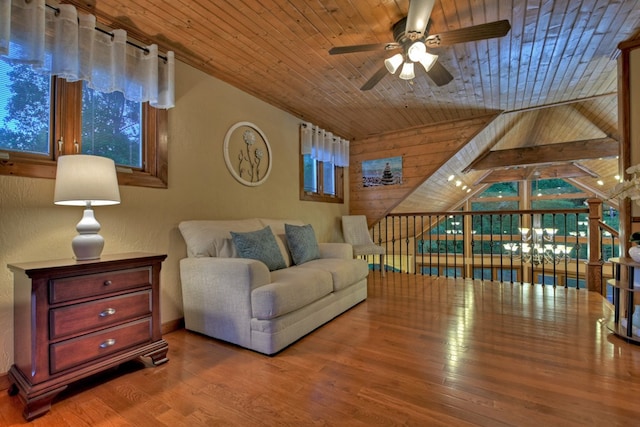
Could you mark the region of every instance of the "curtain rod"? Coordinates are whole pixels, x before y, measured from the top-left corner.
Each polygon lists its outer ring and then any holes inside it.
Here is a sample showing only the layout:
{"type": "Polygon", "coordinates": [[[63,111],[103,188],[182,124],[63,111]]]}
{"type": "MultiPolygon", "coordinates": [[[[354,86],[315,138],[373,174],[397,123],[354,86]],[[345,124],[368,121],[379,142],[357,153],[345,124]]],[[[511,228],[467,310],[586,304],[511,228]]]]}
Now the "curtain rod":
{"type": "MultiPolygon", "coordinates": [[[[126,43],[131,46],[143,51],[147,54],[150,52],[148,48],[139,45],[128,40],[126,40],[126,43]]],[[[108,31],[102,29],[98,27],[94,27],[95,30],[109,36],[113,39],[114,34],[108,31]]],[[[60,13],[60,9],[56,7],[52,6],[48,4],[45,4],[46,7],[54,11],[56,16],[60,13]]],[[[158,57],[166,62],[168,57],[158,54],[158,57]]]]}

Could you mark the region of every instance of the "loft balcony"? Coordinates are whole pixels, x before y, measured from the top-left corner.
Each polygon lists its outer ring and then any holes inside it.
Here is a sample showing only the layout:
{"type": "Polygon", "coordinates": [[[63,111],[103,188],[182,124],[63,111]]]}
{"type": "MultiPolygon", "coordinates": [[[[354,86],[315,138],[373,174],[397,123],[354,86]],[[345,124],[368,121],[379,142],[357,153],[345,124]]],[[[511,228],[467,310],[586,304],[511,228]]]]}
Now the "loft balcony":
{"type": "MultiPolygon", "coordinates": [[[[384,269],[402,273],[516,283],[526,283],[594,290],[611,298],[611,291],[605,283],[614,275],[609,258],[619,256],[618,231],[607,223],[601,214],[602,201],[590,199],[590,207],[578,209],[464,212],[466,211],[390,214],[371,228],[372,240],[386,249],[384,269]]],[[[369,260],[372,269],[380,269],[373,256],[369,260]]]]}

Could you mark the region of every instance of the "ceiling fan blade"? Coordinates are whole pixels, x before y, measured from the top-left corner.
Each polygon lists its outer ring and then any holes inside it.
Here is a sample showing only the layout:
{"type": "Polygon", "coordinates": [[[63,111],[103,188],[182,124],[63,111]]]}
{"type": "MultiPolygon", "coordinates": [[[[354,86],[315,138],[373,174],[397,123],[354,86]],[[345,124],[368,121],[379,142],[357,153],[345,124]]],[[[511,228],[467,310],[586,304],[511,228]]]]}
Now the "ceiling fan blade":
{"type": "Polygon", "coordinates": [[[452,80],[453,80],[453,76],[449,72],[439,61],[436,61],[431,68],[427,73],[428,75],[434,82],[438,86],[443,86],[447,84],[452,80]]]}
{"type": "Polygon", "coordinates": [[[405,30],[407,35],[416,35],[416,37],[423,36],[429,20],[434,4],[435,0],[410,0],[405,30]]]}
{"type": "Polygon", "coordinates": [[[329,54],[332,55],[350,53],[370,51],[385,50],[390,50],[395,49],[401,46],[397,43],[378,43],[376,44],[353,45],[349,46],[340,46],[334,47],[329,50],[329,54]]]}
{"type": "Polygon", "coordinates": [[[388,74],[388,71],[384,65],[359,89],[362,91],[366,91],[371,89],[376,86],[383,77],[387,74],[388,74]]]}
{"type": "Polygon", "coordinates": [[[459,43],[481,40],[505,36],[509,31],[511,27],[508,20],[502,20],[463,28],[429,36],[426,41],[427,46],[431,47],[444,46],[448,46],[459,43]]]}

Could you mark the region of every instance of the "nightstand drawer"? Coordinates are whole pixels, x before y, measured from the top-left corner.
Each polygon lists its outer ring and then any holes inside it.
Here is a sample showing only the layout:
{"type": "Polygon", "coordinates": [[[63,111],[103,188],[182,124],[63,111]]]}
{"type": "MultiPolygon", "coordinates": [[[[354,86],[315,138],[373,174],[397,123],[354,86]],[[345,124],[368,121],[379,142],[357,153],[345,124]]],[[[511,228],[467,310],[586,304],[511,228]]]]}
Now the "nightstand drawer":
{"type": "Polygon", "coordinates": [[[50,345],[50,370],[52,374],[104,357],[152,340],[152,319],[150,317],[123,325],[114,327],[88,335],[50,345]]]}
{"type": "Polygon", "coordinates": [[[50,301],[52,304],[95,296],[99,296],[104,294],[144,286],[150,286],[152,280],[150,267],[143,267],[132,269],[122,270],[103,273],[70,277],[51,280],[50,285],[50,301]]]}
{"type": "Polygon", "coordinates": [[[95,329],[105,327],[131,319],[152,314],[152,304],[151,289],[128,294],[54,309],[50,311],[50,336],[51,340],[95,329]]]}

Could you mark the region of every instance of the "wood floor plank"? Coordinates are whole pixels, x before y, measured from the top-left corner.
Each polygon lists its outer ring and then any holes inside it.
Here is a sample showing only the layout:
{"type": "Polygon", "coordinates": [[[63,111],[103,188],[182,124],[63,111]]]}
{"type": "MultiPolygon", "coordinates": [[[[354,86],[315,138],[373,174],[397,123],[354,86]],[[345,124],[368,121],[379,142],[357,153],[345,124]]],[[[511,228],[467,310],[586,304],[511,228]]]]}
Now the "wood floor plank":
{"type": "MultiPolygon", "coordinates": [[[[154,368],[148,361],[130,363],[75,384],[56,399],[51,411],[31,424],[51,426],[272,426],[328,425],[333,426],[423,425],[438,426],[526,426],[557,425],[570,426],[633,425],[640,422],[640,380],[640,348],[612,335],[604,326],[612,308],[600,295],[583,290],[441,278],[433,278],[389,272],[384,280],[377,272],[370,275],[368,299],[273,357],[269,357],[183,330],[164,335],[170,346],[168,363],[154,368]]],[[[0,427],[23,424],[19,400],[4,393],[0,398],[0,427]]]]}

